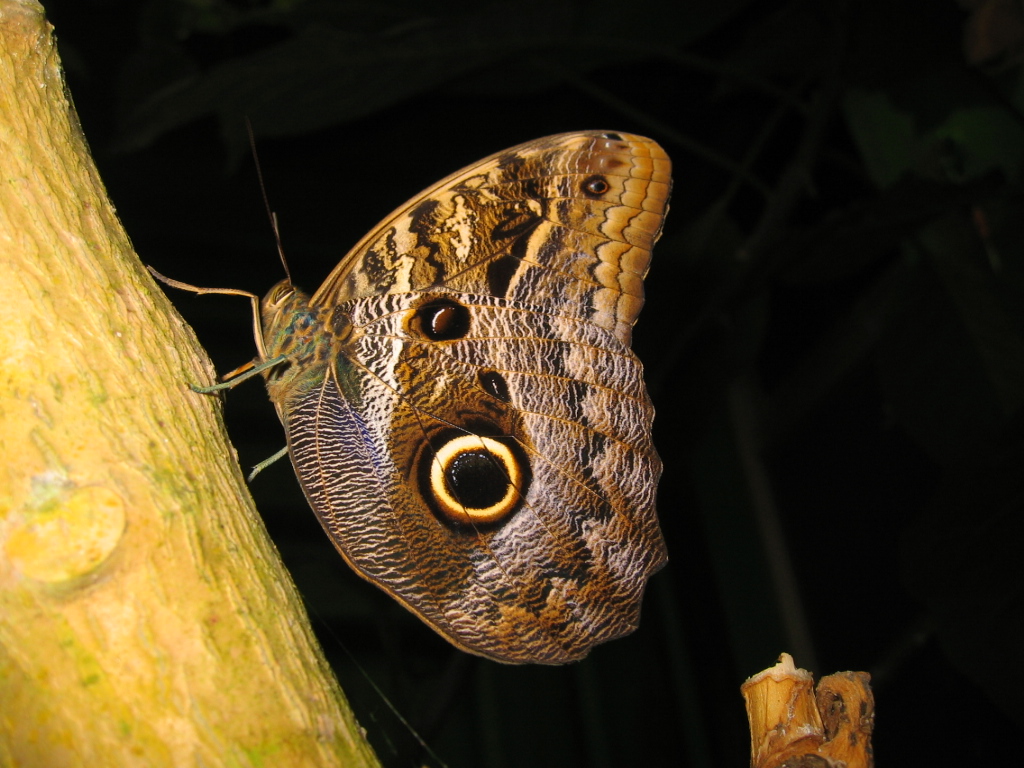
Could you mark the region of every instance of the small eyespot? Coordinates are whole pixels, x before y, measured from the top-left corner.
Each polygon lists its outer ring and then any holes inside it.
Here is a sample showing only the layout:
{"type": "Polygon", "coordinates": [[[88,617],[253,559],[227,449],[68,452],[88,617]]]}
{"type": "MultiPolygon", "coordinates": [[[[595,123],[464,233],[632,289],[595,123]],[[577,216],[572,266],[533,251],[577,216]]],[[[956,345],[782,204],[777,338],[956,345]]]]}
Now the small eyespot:
{"type": "Polygon", "coordinates": [[[528,472],[523,454],[512,446],[493,438],[460,432],[434,450],[426,452],[422,460],[429,463],[429,472],[425,473],[423,491],[432,505],[448,522],[465,525],[485,525],[501,521],[518,508],[527,482],[528,472]]]}
{"type": "Polygon", "coordinates": [[[617,133],[608,132],[600,135],[602,136],[600,137],[617,141],[624,141],[623,137],[617,133]]]}
{"type": "Polygon", "coordinates": [[[452,341],[463,337],[469,332],[470,318],[469,310],[464,306],[448,298],[438,298],[421,305],[414,311],[410,326],[418,335],[432,341],[452,341]]]}
{"type": "Polygon", "coordinates": [[[478,376],[479,383],[484,390],[497,399],[506,403],[510,402],[510,395],[507,382],[503,376],[497,371],[490,370],[488,371],[481,371],[478,376]]]}
{"type": "Polygon", "coordinates": [[[605,194],[610,190],[610,186],[607,180],[603,177],[599,175],[595,175],[589,177],[583,181],[581,186],[584,195],[591,198],[599,198],[605,194]]]}

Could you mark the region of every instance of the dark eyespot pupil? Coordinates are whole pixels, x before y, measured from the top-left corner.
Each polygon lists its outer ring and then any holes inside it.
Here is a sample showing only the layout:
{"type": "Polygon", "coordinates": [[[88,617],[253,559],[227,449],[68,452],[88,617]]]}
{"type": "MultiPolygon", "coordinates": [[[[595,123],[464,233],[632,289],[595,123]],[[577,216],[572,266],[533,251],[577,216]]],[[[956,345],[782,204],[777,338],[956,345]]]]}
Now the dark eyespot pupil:
{"type": "Polygon", "coordinates": [[[436,309],[430,319],[430,330],[432,335],[441,336],[445,336],[450,333],[456,320],[456,310],[452,307],[444,307],[436,309]]]}
{"type": "Polygon", "coordinates": [[[469,332],[469,312],[467,308],[453,301],[446,299],[439,299],[419,307],[416,311],[420,329],[425,336],[434,341],[445,341],[461,338],[469,332]]]}
{"type": "Polygon", "coordinates": [[[506,381],[502,375],[496,371],[484,371],[479,374],[479,380],[483,389],[499,400],[506,403],[510,401],[510,396],[508,386],[506,381]]]}
{"type": "Polygon", "coordinates": [[[600,176],[592,176],[585,180],[582,185],[584,194],[590,197],[600,197],[609,191],[610,186],[606,179],[600,176]]]}
{"type": "Polygon", "coordinates": [[[449,464],[445,471],[445,480],[450,494],[467,508],[478,509],[485,509],[498,503],[505,497],[508,487],[509,481],[501,461],[488,451],[466,451],[456,456],[449,464]]]}
{"type": "Polygon", "coordinates": [[[622,141],[623,139],[621,135],[617,133],[612,133],[610,132],[602,134],[602,137],[608,139],[619,141],[622,141]]]}

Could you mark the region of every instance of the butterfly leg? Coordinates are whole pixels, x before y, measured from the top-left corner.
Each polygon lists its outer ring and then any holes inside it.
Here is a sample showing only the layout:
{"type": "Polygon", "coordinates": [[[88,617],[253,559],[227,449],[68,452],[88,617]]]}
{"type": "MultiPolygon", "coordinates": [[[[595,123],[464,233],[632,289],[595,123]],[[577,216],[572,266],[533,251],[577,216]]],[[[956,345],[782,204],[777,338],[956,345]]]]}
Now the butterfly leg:
{"type": "Polygon", "coordinates": [[[257,464],[247,477],[247,482],[251,482],[260,472],[283,457],[288,453],[288,447],[285,446],[273,455],[257,464]]]}
{"type": "Polygon", "coordinates": [[[189,385],[193,391],[202,394],[209,394],[233,388],[237,385],[260,373],[281,363],[286,359],[286,355],[280,355],[258,363],[251,361],[227,374],[224,381],[214,385],[202,387],[194,385],[189,385]]]}

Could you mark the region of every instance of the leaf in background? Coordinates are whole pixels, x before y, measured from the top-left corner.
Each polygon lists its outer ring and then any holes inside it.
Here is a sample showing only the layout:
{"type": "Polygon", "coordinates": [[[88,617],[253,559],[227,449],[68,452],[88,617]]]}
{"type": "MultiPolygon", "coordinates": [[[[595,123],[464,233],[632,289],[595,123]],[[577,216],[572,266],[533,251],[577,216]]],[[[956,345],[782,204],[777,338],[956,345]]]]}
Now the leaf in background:
{"type": "Polygon", "coordinates": [[[1024,130],[1018,117],[1011,115],[1006,109],[993,105],[979,105],[956,110],[946,120],[929,134],[925,141],[948,142],[956,147],[958,157],[963,160],[956,176],[968,179],[977,177],[992,170],[1000,170],[1009,180],[1019,177],[1024,150],[1024,130]]]}
{"type": "Polygon", "coordinates": [[[844,105],[847,124],[872,179],[881,188],[889,186],[914,164],[917,146],[912,115],[895,107],[885,92],[855,89],[847,94],[844,105]]]}
{"type": "Polygon", "coordinates": [[[935,106],[927,96],[919,98],[913,105],[918,108],[913,113],[905,103],[897,106],[890,95],[882,91],[866,91],[858,89],[848,92],[844,105],[847,124],[873,181],[881,188],[889,187],[907,172],[915,171],[926,177],[968,181],[994,170],[1000,171],[1008,178],[1017,178],[1024,153],[1024,128],[1017,117],[1001,106],[989,104],[970,104],[951,109],[937,124],[925,129],[926,116],[935,106]]]}
{"type": "MultiPolygon", "coordinates": [[[[165,132],[209,114],[217,115],[230,147],[244,146],[243,117],[248,117],[261,137],[298,135],[367,115],[472,74],[484,72],[491,92],[522,91],[558,81],[560,67],[580,71],[659,55],[670,56],[679,45],[717,26],[748,1],[737,0],[721,5],[666,5],[650,0],[632,3],[626,24],[620,4],[594,3],[582,10],[566,0],[494,3],[446,14],[442,5],[431,16],[410,13],[406,23],[380,28],[350,17],[342,27],[336,14],[318,17],[301,4],[303,24],[290,38],[252,53],[224,60],[202,73],[171,82],[132,109],[123,126],[120,148],[127,151],[147,146],[165,132]],[[531,55],[553,63],[552,72],[530,62],[531,55]]],[[[410,127],[415,125],[416,115],[409,115],[410,127]]],[[[282,23],[287,19],[279,14],[273,18],[282,23]]]]}
{"type": "Polygon", "coordinates": [[[135,110],[122,131],[122,149],[136,149],[147,145],[167,131],[208,114],[216,114],[226,132],[242,125],[242,116],[248,115],[260,137],[300,134],[374,112],[464,72],[487,63],[519,47],[540,43],[540,36],[528,41],[510,32],[503,40],[481,38],[471,23],[450,25],[436,24],[404,32],[389,40],[358,38],[327,26],[308,27],[284,42],[249,56],[227,61],[198,76],[165,88],[135,110]]]}

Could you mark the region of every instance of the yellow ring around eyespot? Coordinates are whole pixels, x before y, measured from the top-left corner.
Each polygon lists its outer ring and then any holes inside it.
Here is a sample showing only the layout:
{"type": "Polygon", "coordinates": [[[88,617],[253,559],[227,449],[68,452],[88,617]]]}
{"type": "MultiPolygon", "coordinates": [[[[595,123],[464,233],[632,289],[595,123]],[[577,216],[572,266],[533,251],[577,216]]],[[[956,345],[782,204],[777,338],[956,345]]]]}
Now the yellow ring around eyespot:
{"type": "Polygon", "coordinates": [[[522,482],[522,469],[516,457],[507,445],[491,438],[475,435],[462,435],[447,442],[437,451],[432,462],[430,474],[430,485],[436,501],[446,515],[458,522],[479,524],[495,522],[508,514],[519,500],[518,489],[522,482]],[[450,494],[445,479],[445,470],[460,453],[478,452],[482,449],[486,450],[500,463],[509,481],[504,496],[494,504],[483,508],[466,507],[450,494]]]}

